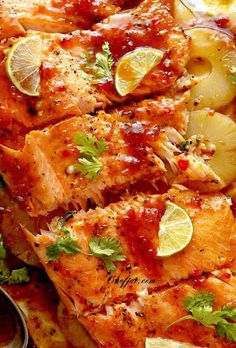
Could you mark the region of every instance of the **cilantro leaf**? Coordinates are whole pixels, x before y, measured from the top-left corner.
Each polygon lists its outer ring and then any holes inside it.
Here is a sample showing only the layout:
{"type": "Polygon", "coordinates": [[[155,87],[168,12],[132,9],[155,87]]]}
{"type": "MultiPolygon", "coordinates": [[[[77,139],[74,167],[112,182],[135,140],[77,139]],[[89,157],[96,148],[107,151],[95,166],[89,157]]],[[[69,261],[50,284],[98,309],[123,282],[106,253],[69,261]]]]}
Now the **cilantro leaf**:
{"type": "Polygon", "coordinates": [[[68,167],[66,172],[69,174],[77,172],[90,179],[95,182],[102,168],[102,163],[97,159],[101,154],[108,149],[108,146],[104,139],[97,139],[91,134],[86,135],[85,133],[81,132],[75,132],[74,142],[77,146],[76,147],[80,152],[80,156],[78,159],[78,163],[68,167]]]}
{"type": "Polygon", "coordinates": [[[89,241],[89,245],[91,253],[90,255],[95,256],[101,258],[104,262],[108,272],[114,271],[116,268],[116,264],[115,266],[114,262],[119,261],[124,261],[126,260],[126,256],[122,254],[123,252],[122,246],[119,243],[116,239],[107,237],[103,237],[99,239],[98,237],[94,237],[89,241]]]}
{"type": "Polygon", "coordinates": [[[109,43],[107,42],[105,42],[102,47],[102,53],[97,53],[96,56],[96,60],[95,65],[97,69],[97,74],[98,78],[105,78],[112,79],[112,74],[111,70],[114,63],[114,62],[111,51],[110,52],[109,43]]]}
{"type": "Polygon", "coordinates": [[[227,319],[231,319],[235,321],[236,321],[236,307],[234,307],[230,305],[223,306],[221,310],[222,316],[223,317],[227,319]]]}
{"type": "Polygon", "coordinates": [[[64,217],[60,217],[57,222],[57,226],[58,230],[62,231],[63,232],[68,234],[69,232],[69,230],[65,227],[65,223],[70,219],[73,217],[73,211],[68,210],[68,212],[67,210],[64,217]]]}
{"type": "Polygon", "coordinates": [[[184,320],[190,319],[198,322],[206,327],[211,328],[216,328],[219,337],[226,337],[230,341],[236,341],[236,323],[231,322],[236,320],[236,308],[230,305],[227,305],[213,312],[213,307],[215,296],[216,295],[205,292],[198,292],[192,297],[186,297],[184,301],[184,306],[185,310],[191,313],[191,315],[187,315],[183,317],[178,319],[167,327],[167,329],[176,324],[184,320]],[[228,319],[232,320],[229,322],[226,320],[228,319]]]}
{"type": "Polygon", "coordinates": [[[30,277],[29,276],[26,268],[22,268],[20,269],[16,269],[12,271],[10,277],[8,279],[8,283],[9,285],[16,284],[20,284],[25,283],[30,281],[30,277]]]}
{"type": "Polygon", "coordinates": [[[191,312],[192,310],[193,309],[201,307],[205,308],[208,307],[212,307],[214,302],[215,296],[216,295],[205,292],[197,292],[194,297],[186,297],[184,301],[184,306],[185,310],[191,312]]]}
{"type": "Polygon", "coordinates": [[[10,270],[5,260],[5,259],[7,255],[6,250],[4,246],[3,239],[2,235],[0,235],[0,284],[6,284],[10,285],[15,284],[20,284],[31,281],[26,268],[17,269],[10,271],[10,270]]]}
{"type": "Polygon", "coordinates": [[[87,178],[93,180],[95,182],[102,168],[102,164],[99,160],[94,157],[86,157],[88,158],[82,157],[84,158],[79,158],[78,161],[79,163],[74,165],[74,171],[77,172],[78,172],[87,178]]]}
{"type": "MultiPolygon", "coordinates": [[[[0,277],[4,277],[8,278],[10,275],[10,271],[5,261],[6,260],[0,260],[0,277]]],[[[1,280],[0,282],[1,284],[1,280]]]]}
{"type": "Polygon", "coordinates": [[[232,66],[229,70],[230,74],[231,72],[230,80],[234,83],[236,83],[236,66],[232,66]]]}
{"type": "Polygon", "coordinates": [[[103,152],[107,150],[108,147],[106,141],[105,143],[104,139],[99,139],[99,140],[91,134],[90,133],[86,135],[85,133],[81,132],[76,132],[74,138],[74,142],[77,146],[76,147],[80,152],[80,154],[84,154],[87,156],[89,155],[98,158],[103,152]]]}
{"type": "Polygon", "coordinates": [[[6,250],[3,243],[3,237],[4,236],[0,235],[0,260],[3,259],[7,258],[6,257],[6,250]]]}
{"type": "Polygon", "coordinates": [[[220,320],[217,325],[217,333],[219,336],[220,337],[224,337],[224,336],[230,341],[236,341],[236,323],[230,323],[225,320],[220,320]]]}
{"type": "Polygon", "coordinates": [[[65,238],[59,237],[56,238],[56,242],[53,244],[47,246],[47,250],[46,252],[48,259],[49,263],[51,261],[56,261],[59,257],[61,253],[64,253],[69,255],[73,254],[77,254],[81,252],[81,247],[76,243],[77,241],[78,240],[69,236],[67,234],[65,238]]]}

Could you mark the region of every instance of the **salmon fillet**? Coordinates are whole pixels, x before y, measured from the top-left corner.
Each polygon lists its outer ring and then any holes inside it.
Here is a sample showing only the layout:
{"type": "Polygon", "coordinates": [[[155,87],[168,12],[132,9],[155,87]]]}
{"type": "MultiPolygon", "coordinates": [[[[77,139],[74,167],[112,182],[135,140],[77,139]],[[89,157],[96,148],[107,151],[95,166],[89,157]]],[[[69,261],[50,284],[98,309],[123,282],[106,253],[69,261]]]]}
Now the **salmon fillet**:
{"type": "MultiPolygon", "coordinates": [[[[226,347],[231,348],[235,348],[235,342],[230,342],[223,338],[219,338],[215,329],[209,329],[196,322],[189,320],[184,321],[167,330],[167,326],[179,318],[187,314],[184,309],[183,304],[184,299],[188,296],[192,296],[200,291],[206,291],[215,295],[216,297],[214,304],[216,309],[228,304],[236,306],[236,287],[223,280],[219,279],[212,274],[202,278],[200,282],[198,278],[193,278],[187,282],[183,282],[169,289],[149,294],[147,292],[137,293],[137,299],[107,306],[103,312],[97,313],[91,311],[88,315],[79,317],[80,322],[84,325],[91,335],[96,341],[99,347],[109,347],[116,348],[127,347],[144,348],[145,337],[160,337],[173,339],[175,341],[188,342],[200,347],[219,348],[226,347]]],[[[225,275],[235,279],[227,270],[225,275]]]]}
{"type": "Polygon", "coordinates": [[[106,306],[136,298],[138,292],[145,290],[152,291],[164,285],[172,285],[182,279],[219,269],[233,260],[234,256],[235,234],[235,221],[226,198],[221,194],[203,195],[184,189],[172,189],[165,195],[140,195],[126,198],[120,202],[111,204],[103,209],[97,208],[86,213],[82,211],[74,214],[73,218],[67,221],[66,227],[72,236],[76,238],[84,253],[73,255],[66,255],[62,253],[56,261],[49,262],[46,252],[48,246],[54,243],[55,237],[63,233],[57,229],[57,218],[51,223],[49,233],[35,236],[26,231],[26,237],[31,244],[65,304],[70,312],[76,314],[86,313],[92,309],[94,312],[102,310],[106,306]],[[194,232],[190,243],[182,252],[163,259],[157,257],[158,237],[159,222],[165,210],[165,203],[169,200],[184,208],[192,220],[194,232]],[[107,272],[104,262],[97,257],[88,256],[89,252],[88,243],[93,236],[115,238],[122,246],[126,261],[116,263],[117,268],[111,273],[107,272]]]}
{"type": "Polygon", "coordinates": [[[0,21],[5,23],[5,27],[1,33],[0,38],[15,36],[14,28],[18,26],[19,30],[37,30],[47,32],[56,32],[67,33],[80,28],[88,28],[98,21],[111,15],[119,11],[126,1],[120,0],[48,0],[0,0],[0,21]]]}
{"type": "Polygon", "coordinates": [[[0,163],[1,173],[12,194],[25,208],[31,216],[44,215],[59,207],[68,208],[69,204],[73,204],[75,208],[79,206],[86,208],[87,199],[92,199],[96,204],[103,205],[104,201],[103,194],[105,190],[124,188],[144,178],[152,183],[164,176],[165,172],[164,164],[153,151],[150,142],[164,143],[166,136],[158,128],[139,122],[132,124],[119,122],[105,113],[99,117],[84,115],[83,118],[75,117],[59,123],[41,131],[32,131],[26,136],[25,145],[22,151],[17,151],[4,146],[0,147],[0,163]],[[104,139],[107,145],[107,150],[98,158],[101,162],[101,171],[95,181],[75,172],[68,173],[68,168],[77,163],[80,154],[73,143],[73,139],[76,132],[93,135],[97,139],[104,139]]]}
{"type": "Polygon", "coordinates": [[[174,128],[181,134],[185,134],[188,118],[188,114],[186,106],[189,98],[189,92],[177,95],[174,99],[168,96],[160,96],[150,99],[146,99],[140,102],[134,102],[124,106],[119,106],[114,108],[110,110],[110,114],[119,121],[126,122],[133,122],[144,121],[150,123],[155,124],[162,128],[166,127],[166,126],[174,128]]]}
{"type": "MultiPolygon", "coordinates": [[[[143,97],[151,93],[155,93],[166,90],[174,84],[176,80],[182,73],[187,61],[189,50],[189,40],[176,24],[166,4],[157,0],[145,0],[136,8],[110,17],[101,23],[94,26],[93,30],[81,31],[76,31],[69,35],[41,33],[42,45],[41,92],[39,97],[29,97],[16,90],[6,75],[4,54],[6,56],[7,50],[17,39],[12,39],[2,44],[1,53],[3,58],[0,68],[0,87],[1,91],[0,110],[0,118],[4,120],[2,128],[13,128],[12,122],[17,122],[31,129],[51,122],[55,122],[67,117],[82,115],[86,113],[94,112],[98,108],[103,109],[108,105],[123,102],[125,98],[121,98],[116,92],[112,81],[107,79],[95,80],[93,74],[88,66],[95,62],[96,53],[101,52],[104,42],[108,42],[114,61],[112,75],[120,58],[126,53],[143,46],[156,48],[165,52],[161,63],[152,70],[143,80],[139,87],[129,97],[143,97]]],[[[36,35],[30,32],[26,35],[36,35]]]]}

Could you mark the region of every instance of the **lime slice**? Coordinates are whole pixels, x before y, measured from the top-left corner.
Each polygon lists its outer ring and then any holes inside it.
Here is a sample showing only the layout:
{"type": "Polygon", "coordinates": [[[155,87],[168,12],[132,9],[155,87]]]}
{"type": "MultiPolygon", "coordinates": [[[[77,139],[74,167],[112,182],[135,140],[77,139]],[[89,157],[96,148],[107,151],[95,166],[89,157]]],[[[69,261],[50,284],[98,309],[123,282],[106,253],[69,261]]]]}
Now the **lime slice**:
{"type": "Polygon", "coordinates": [[[21,92],[30,96],[39,96],[40,82],[41,49],[42,45],[41,40],[39,36],[30,36],[19,40],[15,43],[9,51],[7,58],[6,65],[6,71],[8,76],[17,89],[21,92]]]}
{"type": "Polygon", "coordinates": [[[164,54],[161,50],[150,48],[144,48],[140,49],[137,49],[123,56],[120,60],[117,67],[115,74],[115,86],[117,91],[120,96],[125,96],[135,90],[145,76],[147,74],[158,64],[159,64],[164,54]]]}
{"type": "Polygon", "coordinates": [[[159,247],[157,251],[157,256],[161,257],[165,257],[170,256],[184,249],[188,245],[191,240],[193,232],[193,228],[191,220],[187,213],[181,208],[173,203],[168,201],[166,204],[167,206],[166,210],[164,214],[161,219],[159,227],[159,247]]]}
{"type": "Polygon", "coordinates": [[[195,348],[193,347],[197,348],[197,346],[191,345],[193,344],[177,342],[169,339],[155,338],[146,338],[145,344],[145,348],[195,348]]]}

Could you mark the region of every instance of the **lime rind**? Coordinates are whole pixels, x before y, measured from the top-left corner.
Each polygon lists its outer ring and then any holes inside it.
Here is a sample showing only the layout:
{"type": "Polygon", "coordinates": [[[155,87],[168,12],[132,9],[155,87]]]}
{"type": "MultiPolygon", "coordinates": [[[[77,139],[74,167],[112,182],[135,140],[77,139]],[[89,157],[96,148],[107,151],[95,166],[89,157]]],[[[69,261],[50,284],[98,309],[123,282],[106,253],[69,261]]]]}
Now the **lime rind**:
{"type": "Polygon", "coordinates": [[[40,76],[41,55],[42,43],[39,35],[32,36],[20,39],[13,45],[9,51],[6,62],[6,72],[8,76],[11,81],[19,91],[27,95],[32,96],[39,96],[40,76]]]}
{"type": "Polygon", "coordinates": [[[157,257],[167,257],[177,253],[183,250],[190,242],[192,238],[193,232],[193,226],[191,220],[186,211],[178,206],[171,202],[166,202],[167,208],[160,222],[159,229],[159,247],[157,251],[157,257]]]}
{"type": "Polygon", "coordinates": [[[140,48],[130,52],[123,56],[118,64],[115,75],[115,86],[117,91],[120,96],[125,96],[130,93],[131,93],[136,89],[143,79],[155,66],[159,64],[164,54],[161,50],[150,48],[140,48]],[[122,67],[123,64],[123,68],[128,65],[132,71],[132,75],[137,77],[130,79],[128,78],[124,79],[119,76],[119,71],[122,67]]]}
{"type": "Polygon", "coordinates": [[[170,339],[156,338],[146,338],[145,343],[145,348],[197,348],[197,346],[192,345],[192,344],[180,342],[174,341],[170,339]]]}

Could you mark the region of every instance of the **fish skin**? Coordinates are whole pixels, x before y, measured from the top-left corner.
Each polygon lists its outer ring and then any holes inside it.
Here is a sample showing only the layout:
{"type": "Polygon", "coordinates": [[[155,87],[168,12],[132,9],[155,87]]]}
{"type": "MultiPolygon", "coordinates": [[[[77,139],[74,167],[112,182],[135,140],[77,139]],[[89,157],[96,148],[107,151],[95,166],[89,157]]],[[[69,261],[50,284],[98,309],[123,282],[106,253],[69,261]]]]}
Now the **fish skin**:
{"type": "Polygon", "coordinates": [[[98,313],[104,306],[108,306],[137,297],[137,293],[146,290],[155,292],[161,287],[169,285],[173,286],[177,282],[187,278],[216,270],[231,262],[234,258],[235,236],[235,221],[226,198],[221,194],[201,195],[189,190],[173,188],[164,195],[140,195],[132,197],[126,197],[120,202],[111,204],[105,208],[97,208],[86,213],[82,211],[75,214],[68,222],[66,226],[73,237],[77,238],[84,252],[76,255],[60,255],[58,260],[49,263],[46,254],[46,248],[55,241],[55,236],[61,233],[57,228],[57,219],[53,221],[50,227],[50,234],[35,236],[25,230],[26,237],[34,249],[50,278],[56,287],[63,301],[71,313],[78,315],[84,315],[91,310],[98,313]],[[123,231],[120,223],[126,219],[131,207],[135,210],[140,229],[132,229],[132,233],[136,232],[135,238],[145,233],[147,239],[151,241],[153,250],[158,247],[158,232],[159,223],[149,219],[149,215],[145,218],[144,211],[146,215],[157,207],[163,206],[168,199],[185,209],[192,221],[194,230],[193,237],[189,245],[182,251],[167,258],[159,259],[155,256],[150,261],[155,267],[150,270],[141,255],[132,251],[126,235],[131,232],[131,228],[128,224],[123,231]],[[102,260],[96,257],[89,256],[88,241],[95,236],[108,236],[117,239],[121,245],[127,258],[126,262],[117,262],[115,271],[109,275],[102,260]],[[121,282],[128,278],[138,280],[127,284],[121,282]],[[142,283],[142,279],[154,280],[149,283],[142,283]],[[195,204],[201,199],[201,208],[195,204]],[[146,222],[151,237],[148,238],[146,222]],[[145,220],[145,227],[141,224],[145,220]]]}

